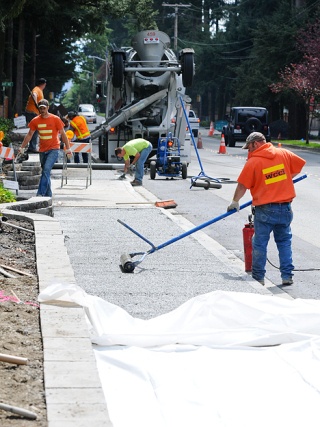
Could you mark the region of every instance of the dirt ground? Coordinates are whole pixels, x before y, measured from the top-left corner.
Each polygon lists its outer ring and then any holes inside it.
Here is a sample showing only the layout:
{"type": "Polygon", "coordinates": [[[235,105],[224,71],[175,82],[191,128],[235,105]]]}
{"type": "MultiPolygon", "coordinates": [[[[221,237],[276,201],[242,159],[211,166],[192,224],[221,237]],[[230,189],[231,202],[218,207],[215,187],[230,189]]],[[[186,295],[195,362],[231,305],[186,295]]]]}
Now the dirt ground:
{"type": "Polygon", "coordinates": [[[0,409],[0,427],[47,427],[46,407],[44,389],[43,356],[39,306],[37,302],[38,292],[38,281],[36,271],[35,245],[34,234],[10,226],[15,225],[33,231],[32,224],[26,221],[19,221],[0,217],[0,323],[1,327],[0,352],[0,406],[4,404],[26,410],[36,415],[36,419],[27,418],[26,416],[0,409]],[[3,354],[27,359],[27,364],[14,364],[3,361],[3,354]],[[15,277],[6,277],[10,275],[15,277]]]}

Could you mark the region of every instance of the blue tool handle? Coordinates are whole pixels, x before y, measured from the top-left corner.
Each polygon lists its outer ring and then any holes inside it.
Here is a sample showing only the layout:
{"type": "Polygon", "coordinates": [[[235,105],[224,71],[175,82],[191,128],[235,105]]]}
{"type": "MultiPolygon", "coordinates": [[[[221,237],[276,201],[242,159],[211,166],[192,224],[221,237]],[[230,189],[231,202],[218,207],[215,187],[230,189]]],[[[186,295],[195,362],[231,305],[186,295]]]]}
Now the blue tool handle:
{"type": "Polygon", "coordinates": [[[121,220],[119,219],[116,221],[118,222],[124,226],[147,243],[153,248],[155,248],[154,244],[147,239],[138,232],[131,227],[127,224],[121,220]]]}
{"type": "MultiPolygon", "coordinates": [[[[206,227],[227,217],[233,214],[238,211],[235,209],[228,211],[223,214],[212,219],[195,227],[180,235],[167,241],[153,249],[148,251],[148,253],[152,253],[156,250],[162,249],[162,248],[167,246],[177,241],[198,231],[206,227]]],[[[251,205],[253,201],[249,201],[240,206],[240,210],[245,208],[251,205]]]]}
{"type": "MultiPolygon", "coordinates": [[[[234,209],[229,211],[228,211],[223,214],[195,227],[184,233],[171,239],[168,241],[163,243],[156,247],[155,245],[131,227],[119,219],[117,221],[143,240],[151,246],[151,249],[145,254],[150,254],[171,244],[202,229],[231,215],[238,211],[234,209]]],[[[293,184],[307,178],[307,174],[305,174],[297,178],[293,179],[293,184]]],[[[253,201],[248,201],[240,206],[239,211],[251,205],[253,201]]]]}
{"type": "Polygon", "coordinates": [[[299,177],[293,179],[293,183],[296,183],[306,178],[307,178],[307,174],[303,174],[305,175],[302,175],[299,177]]]}
{"type": "MultiPolygon", "coordinates": [[[[233,210],[228,211],[223,214],[195,227],[184,233],[163,243],[156,247],[155,247],[148,251],[148,253],[152,253],[177,241],[198,231],[206,227],[227,217],[233,214],[238,211],[235,209],[231,209],[233,210]]],[[[241,205],[239,209],[241,210],[251,205],[253,201],[249,201],[241,205]]],[[[293,182],[295,183],[304,179],[308,176],[306,174],[294,179],[293,182]]]]}

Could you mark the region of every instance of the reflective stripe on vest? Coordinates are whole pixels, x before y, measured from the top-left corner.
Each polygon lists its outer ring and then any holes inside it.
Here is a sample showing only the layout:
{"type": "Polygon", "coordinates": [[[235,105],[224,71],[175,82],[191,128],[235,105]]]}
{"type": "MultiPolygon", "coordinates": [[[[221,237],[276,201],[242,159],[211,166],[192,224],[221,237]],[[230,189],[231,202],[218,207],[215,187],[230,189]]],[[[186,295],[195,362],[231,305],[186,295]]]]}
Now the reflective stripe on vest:
{"type": "Polygon", "coordinates": [[[82,139],[86,138],[90,136],[90,131],[89,131],[87,126],[86,119],[82,116],[78,116],[69,122],[74,129],[75,131],[75,133],[78,139],[82,139]],[[78,122],[78,123],[74,120],[76,119],[78,122]]]}

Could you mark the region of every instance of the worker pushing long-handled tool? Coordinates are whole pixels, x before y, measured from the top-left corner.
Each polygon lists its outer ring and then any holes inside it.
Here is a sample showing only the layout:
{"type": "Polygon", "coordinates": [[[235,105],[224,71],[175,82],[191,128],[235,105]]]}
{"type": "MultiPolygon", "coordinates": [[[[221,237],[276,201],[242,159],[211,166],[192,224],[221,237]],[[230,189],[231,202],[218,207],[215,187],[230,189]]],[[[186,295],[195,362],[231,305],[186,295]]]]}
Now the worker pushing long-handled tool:
{"type": "MultiPolygon", "coordinates": [[[[192,234],[237,212],[238,210],[234,209],[227,212],[195,227],[190,230],[179,235],[157,246],[156,246],[146,238],[138,232],[128,225],[122,221],[118,219],[117,221],[143,240],[152,247],[146,252],[137,252],[129,254],[122,254],[120,258],[121,265],[124,272],[129,273],[133,272],[136,266],[142,262],[146,256],[155,252],[192,234]],[[133,262],[133,258],[140,255],[140,258],[133,262]]],[[[306,178],[308,176],[306,174],[292,180],[294,183],[298,182],[306,178]]],[[[252,201],[250,201],[245,203],[240,206],[240,210],[244,209],[252,204],[252,201]]]]}

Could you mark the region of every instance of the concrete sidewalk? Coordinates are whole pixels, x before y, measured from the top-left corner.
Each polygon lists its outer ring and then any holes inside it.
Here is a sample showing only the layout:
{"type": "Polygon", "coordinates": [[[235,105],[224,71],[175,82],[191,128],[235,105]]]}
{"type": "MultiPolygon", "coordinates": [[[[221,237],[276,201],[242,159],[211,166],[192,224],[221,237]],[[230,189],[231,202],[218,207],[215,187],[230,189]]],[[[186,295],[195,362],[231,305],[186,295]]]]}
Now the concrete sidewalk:
{"type": "MultiPolygon", "coordinates": [[[[146,257],[132,274],[123,273],[119,267],[121,254],[139,251],[147,251],[151,246],[117,222],[120,218],[155,244],[162,243],[194,227],[173,209],[166,210],[155,207],[156,197],[143,187],[133,188],[128,180],[120,181],[114,170],[93,170],[92,185],[86,188],[84,179],[68,179],[68,184],[61,187],[61,170],[53,170],[52,175],[53,196],[52,201],[54,217],[6,210],[6,215],[27,216],[33,221],[36,235],[37,264],[40,292],[53,283],[74,283],[82,287],[87,293],[99,296],[125,309],[134,317],[151,318],[172,310],[196,295],[217,290],[270,294],[268,286],[263,287],[244,272],[243,262],[201,231],[146,257]]],[[[112,425],[101,386],[83,308],[41,304],[41,324],[43,340],[46,401],[49,427],[82,427],[92,425],[99,427],[112,425]]],[[[36,191],[23,194],[27,198],[34,196],[36,191]]],[[[42,198],[33,198],[40,203],[42,198]]],[[[279,290],[280,297],[286,295],[279,290]]]]}

